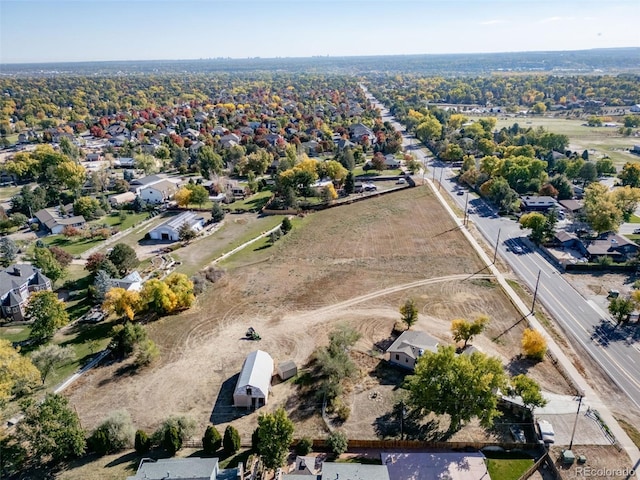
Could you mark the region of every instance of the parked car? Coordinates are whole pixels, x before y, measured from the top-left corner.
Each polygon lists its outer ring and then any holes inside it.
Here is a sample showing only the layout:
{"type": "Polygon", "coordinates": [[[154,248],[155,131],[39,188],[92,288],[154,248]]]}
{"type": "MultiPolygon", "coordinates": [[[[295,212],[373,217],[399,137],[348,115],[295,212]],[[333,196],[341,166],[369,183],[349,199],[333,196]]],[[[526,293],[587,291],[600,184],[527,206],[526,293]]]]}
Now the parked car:
{"type": "Polygon", "coordinates": [[[515,425],[511,425],[509,428],[512,436],[516,442],[522,443],[526,443],[526,437],[524,431],[519,426],[515,425]]]}
{"type": "Polygon", "coordinates": [[[550,444],[555,442],[555,433],[552,425],[549,421],[543,420],[537,420],[537,426],[540,438],[545,444],[550,444]]]}
{"type": "Polygon", "coordinates": [[[635,229],[633,230],[633,234],[640,234],[640,228],[635,229]]]}
{"type": "Polygon", "coordinates": [[[396,183],[397,184],[405,184],[407,183],[405,178],[399,178],[396,183]]]}

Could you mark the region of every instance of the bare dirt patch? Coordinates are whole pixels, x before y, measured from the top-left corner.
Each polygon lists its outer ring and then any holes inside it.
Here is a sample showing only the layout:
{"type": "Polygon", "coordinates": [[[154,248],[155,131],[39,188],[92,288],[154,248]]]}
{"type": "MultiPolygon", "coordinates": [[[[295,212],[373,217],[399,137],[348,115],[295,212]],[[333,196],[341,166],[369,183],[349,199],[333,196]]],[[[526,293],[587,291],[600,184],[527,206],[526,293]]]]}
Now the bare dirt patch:
{"type": "MultiPolygon", "coordinates": [[[[327,342],[327,333],[336,323],[347,322],[364,335],[355,348],[371,354],[375,344],[387,338],[399,316],[398,307],[406,297],[415,298],[421,313],[416,329],[424,329],[445,343],[451,343],[449,331],[451,319],[487,314],[491,319],[487,332],[473,343],[488,354],[499,355],[510,369],[525,370],[554,393],[567,393],[567,387],[549,364],[523,365],[517,359],[523,322],[501,290],[492,280],[471,275],[481,271],[482,265],[452,221],[446,217],[433,195],[425,188],[414,188],[371,200],[310,215],[299,226],[266,251],[254,251],[197,301],[197,305],[186,313],[161,319],[148,325],[150,335],[158,344],[162,355],[158,364],[135,374],[122,374],[122,364],[107,365],[85,375],[68,393],[86,428],[94,428],[111,409],[126,408],[131,414],[137,427],[151,431],[170,414],[189,414],[197,420],[202,430],[211,421],[221,429],[231,420],[248,444],[258,414],[233,409],[229,395],[246,354],[258,348],[270,352],[276,363],[290,359],[303,366],[316,347],[327,342]],[[252,325],[264,339],[259,342],[246,341],[243,333],[252,325]]],[[[393,402],[393,385],[384,386],[366,364],[360,382],[353,387],[354,414],[345,427],[366,438],[375,436],[374,418],[393,402]],[[357,403],[376,390],[388,401],[372,403],[373,415],[357,403]]],[[[316,436],[325,433],[317,403],[306,405],[306,410],[298,405],[296,387],[290,382],[275,385],[268,406],[260,411],[270,411],[282,405],[296,418],[296,434],[316,436]]]]}

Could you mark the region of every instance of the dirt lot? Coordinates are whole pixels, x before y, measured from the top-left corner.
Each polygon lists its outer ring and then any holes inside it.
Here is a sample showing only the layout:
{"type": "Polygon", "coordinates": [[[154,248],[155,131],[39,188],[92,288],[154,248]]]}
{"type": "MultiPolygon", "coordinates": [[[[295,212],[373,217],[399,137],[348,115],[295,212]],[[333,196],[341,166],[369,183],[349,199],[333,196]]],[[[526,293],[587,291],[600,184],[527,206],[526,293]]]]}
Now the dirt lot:
{"type": "MultiPolygon", "coordinates": [[[[435,198],[424,188],[415,188],[348,206],[323,211],[304,218],[291,233],[267,249],[253,250],[230,261],[228,274],[199,299],[196,306],[184,314],[168,317],[148,325],[150,334],[160,347],[161,359],[157,365],[132,375],[120,364],[107,365],[89,373],[67,392],[86,429],[94,428],[111,409],[127,408],[137,427],[152,430],[170,414],[189,414],[197,420],[202,430],[211,419],[222,430],[231,419],[247,443],[256,424],[257,413],[245,414],[232,409],[230,394],[245,356],[258,347],[272,354],[276,363],[290,358],[303,366],[316,347],[326,342],[329,328],[343,321],[357,328],[364,335],[355,348],[368,355],[359,357],[362,374],[352,393],[353,414],[345,426],[350,435],[366,438],[375,436],[375,421],[394,405],[394,385],[383,385],[377,378],[374,346],[388,341],[402,301],[408,297],[415,298],[420,310],[418,326],[446,343],[450,343],[449,325],[454,318],[487,314],[491,319],[487,333],[473,341],[484,352],[500,356],[511,373],[526,371],[548,390],[557,393],[572,393],[548,363],[533,365],[518,360],[522,323],[509,330],[520,318],[493,280],[470,276],[483,267],[451,220],[445,218],[435,198]],[[259,343],[244,340],[244,332],[251,325],[264,337],[259,343]],[[376,402],[366,403],[374,391],[376,402]]],[[[287,382],[274,386],[266,411],[284,405],[296,420],[296,435],[315,435],[325,432],[317,404],[299,405],[295,384],[287,382]]]]}

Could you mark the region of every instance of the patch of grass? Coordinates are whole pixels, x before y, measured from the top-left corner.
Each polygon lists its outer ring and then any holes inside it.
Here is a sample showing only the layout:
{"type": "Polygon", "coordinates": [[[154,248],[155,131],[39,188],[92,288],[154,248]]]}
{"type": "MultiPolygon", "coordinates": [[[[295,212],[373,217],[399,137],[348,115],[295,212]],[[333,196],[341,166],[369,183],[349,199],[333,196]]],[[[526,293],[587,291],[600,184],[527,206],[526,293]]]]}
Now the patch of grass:
{"type": "Polygon", "coordinates": [[[640,430],[626,421],[621,419],[617,419],[619,424],[627,434],[635,445],[640,449],[640,430]]]}
{"type": "Polygon", "coordinates": [[[105,241],[100,238],[89,239],[83,238],[68,238],[62,235],[50,235],[43,238],[43,242],[48,246],[56,246],[61,248],[70,254],[76,256],[81,254],[93,247],[105,241]]]}
{"type": "Polygon", "coordinates": [[[4,187],[0,187],[0,201],[5,201],[10,199],[16,195],[21,190],[22,186],[2,186],[4,187]]]}
{"type": "Polygon", "coordinates": [[[640,216],[638,216],[634,214],[633,213],[630,217],[628,222],[631,223],[640,223],[640,216]]]}
{"type": "Polygon", "coordinates": [[[487,461],[487,469],[492,480],[517,480],[529,468],[534,464],[534,460],[529,458],[525,459],[522,458],[518,459],[501,459],[489,458],[487,461]]]}
{"type": "Polygon", "coordinates": [[[263,208],[274,193],[270,191],[266,190],[257,193],[241,201],[237,201],[227,205],[226,208],[231,211],[258,211],[263,208]]]}
{"type": "Polygon", "coordinates": [[[29,337],[30,331],[31,330],[29,325],[13,325],[9,324],[0,327],[0,338],[8,340],[11,342],[19,342],[25,340],[29,337]]]}
{"type": "Polygon", "coordinates": [[[121,220],[119,216],[119,212],[115,211],[109,215],[90,223],[97,226],[107,225],[109,227],[117,227],[121,231],[125,230],[139,223],[148,218],[148,213],[144,212],[143,213],[127,212],[125,220],[121,220]]]}
{"type": "Polygon", "coordinates": [[[245,450],[241,450],[234,455],[223,458],[224,454],[221,457],[219,464],[219,469],[235,468],[241,461],[245,466],[250,456],[254,453],[252,449],[247,449],[245,450]]]}
{"type": "Polygon", "coordinates": [[[372,178],[380,176],[397,176],[403,173],[401,169],[394,169],[384,170],[380,172],[375,170],[371,170],[365,171],[362,166],[356,166],[352,172],[355,177],[365,177],[372,178]]]}

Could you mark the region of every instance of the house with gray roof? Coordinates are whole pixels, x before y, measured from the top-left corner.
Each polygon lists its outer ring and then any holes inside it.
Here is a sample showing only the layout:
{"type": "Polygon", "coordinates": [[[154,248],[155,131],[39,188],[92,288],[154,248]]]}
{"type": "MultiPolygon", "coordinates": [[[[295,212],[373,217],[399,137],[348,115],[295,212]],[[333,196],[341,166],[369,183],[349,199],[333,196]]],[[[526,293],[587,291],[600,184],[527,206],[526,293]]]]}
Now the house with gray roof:
{"type": "Polygon", "coordinates": [[[588,255],[591,261],[595,261],[603,257],[609,257],[616,262],[623,262],[628,260],[640,251],[640,246],[634,242],[620,235],[610,232],[599,236],[598,238],[590,242],[586,247],[588,255]]]}
{"type": "Polygon", "coordinates": [[[218,458],[208,458],[191,457],[187,458],[169,458],[156,460],[149,458],[143,458],[139,465],[136,475],[127,477],[127,480],[162,480],[169,479],[192,480],[236,480],[242,478],[242,468],[220,469],[218,458]]]}
{"type": "Polygon", "coordinates": [[[529,195],[520,197],[521,203],[521,210],[529,212],[534,211],[541,212],[545,212],[553,208],[558,208],[558,203],[553,197],[549,196],[527,196],[529,195]]]}
{"type": "Polygon", "coordinates": [[[79,215],[77,216],[70,213],[66,207],[52,207],[40,210],[33,215],[38,221],[40,228],[51,234],[61,234],[66,226],[77,228],[82,228],[87,223],[83,216],[79,215]]]}
{"type": "Polygon", "coordinates": [[[271,356],[267,353],[259,350],[250,353],[245,360],[236,385],[233,395],[233,402],[235,407],[245,407],[258,408],[267,404],[271,381],[274,370],[274,362],[271,356]]]}
{"type": "Polygon", "coordinates": [[[378,465],[351,463],[344,463],[324,462],[322,468],[321,480],[390,480],[388,469],[386,465],[378,465]]]}
{"type": "Polygon", "coordinates": [[[0,271],[0,317],[8,319],[8,321],[21,321],[25,319],[25,308],[30,294],[34,292],[52,289],[51,281],[34,266],[27,264],[16,264],[4,269],[0,271]]]}
{"type": "Polygon", "coordinates": [[[172,241],[179,241],[179,231],[182,225],[187,224],[196,233],[200,232],[204,226],[204,218],[199,216],[196,212],[187,211],[169,219],[149,232],[149,236],[151,240],[172,241]]]}
{"type": "Polygon", "coordinates": [[[425,351],[437,352],[439,341],[435,338],[424,332],[420,331],[407,330],[400,335],[386,351],[389,355],[389,362],[400,367],[413,370],[418,359],[423,355],[425,351]]]}

